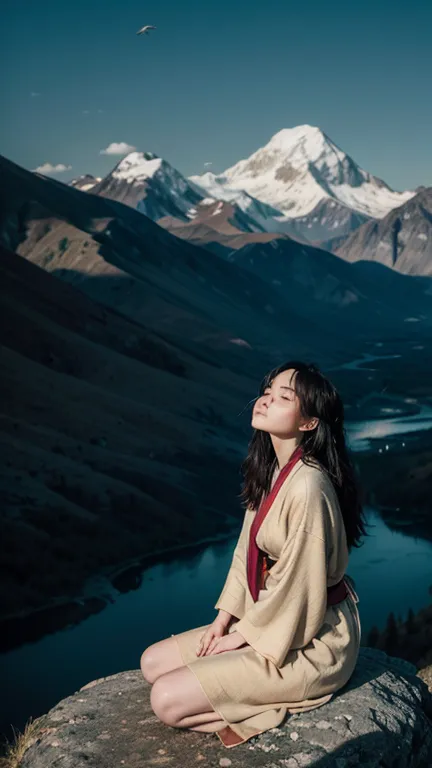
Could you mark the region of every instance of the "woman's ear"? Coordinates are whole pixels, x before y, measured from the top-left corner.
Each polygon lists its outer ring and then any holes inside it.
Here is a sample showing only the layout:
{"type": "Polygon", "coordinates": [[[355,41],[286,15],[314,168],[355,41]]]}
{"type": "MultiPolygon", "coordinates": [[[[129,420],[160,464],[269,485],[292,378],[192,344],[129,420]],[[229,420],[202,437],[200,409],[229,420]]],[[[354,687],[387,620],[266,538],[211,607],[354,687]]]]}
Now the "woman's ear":
{"type": "Polygon", "coordinates": [[[319,423],[319,419],[317,417],[313,417],[307,421],[301,426],[299,428],[300,431],[309,431],[316,428],[319,423]]]}

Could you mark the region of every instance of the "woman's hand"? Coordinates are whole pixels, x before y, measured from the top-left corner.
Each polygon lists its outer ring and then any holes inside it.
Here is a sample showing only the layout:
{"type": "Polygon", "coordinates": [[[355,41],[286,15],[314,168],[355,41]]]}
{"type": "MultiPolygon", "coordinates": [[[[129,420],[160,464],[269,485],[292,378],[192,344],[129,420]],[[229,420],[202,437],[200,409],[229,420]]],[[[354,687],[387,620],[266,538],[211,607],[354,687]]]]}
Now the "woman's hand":
{"type": "Polygon", "coordinates": [[[207,654],[214,645],[226,633],[228,626],[228,622],[224,619],[217,617],[202,635],[196,649],[197,656],[203,656],[207,654]]]}
{"type": "Polygon", "coordinates": [[[196,650],[197,656],[211,655],[224,652],[224,651],[233,650],[247,644],[245,640],[241,634],[235,631],[224,635],[226,628],[222,625],[218,624],[214,621],[202,636],[196,650]]]}
{"type": "Polygon", "coordinates": [[[220,638],[215,640],[211,645],[209,649],[209,655],[212,655],[239,648],[247,644],[247,643],[241,634],[236,631],[232,632],[220,638]]]}

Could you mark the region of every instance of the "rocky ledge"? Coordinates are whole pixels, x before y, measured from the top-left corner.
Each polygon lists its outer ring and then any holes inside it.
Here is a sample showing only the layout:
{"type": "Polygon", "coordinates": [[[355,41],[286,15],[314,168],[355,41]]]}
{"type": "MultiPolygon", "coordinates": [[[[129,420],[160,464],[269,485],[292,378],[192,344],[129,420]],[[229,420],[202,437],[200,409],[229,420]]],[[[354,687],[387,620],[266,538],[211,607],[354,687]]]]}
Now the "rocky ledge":
{"type": "Polygon", "coordinates": [[[347,768],[354,766],[397,768],[429,768],[432,764],[432,697],[426,685],[417,675],[414,665],[375,649],[361,648],[357,667],[349,683],[327,704],[311,712],[289,716],[282,725],[231,749],[225,748],[215,734],[207,734],[164,726],[154,715],[149,701],[150,685],[145,682],[138,669],[93,681],[59,703],[45,715],[34,722],[17,747],[15,759],[10,755],[8,764],[26,768],[122,768],[141,768],[145,766],[170,766],[182,768],[192,765],[240,768],[294,768],[309,766],[316,768],[347,768]]]}

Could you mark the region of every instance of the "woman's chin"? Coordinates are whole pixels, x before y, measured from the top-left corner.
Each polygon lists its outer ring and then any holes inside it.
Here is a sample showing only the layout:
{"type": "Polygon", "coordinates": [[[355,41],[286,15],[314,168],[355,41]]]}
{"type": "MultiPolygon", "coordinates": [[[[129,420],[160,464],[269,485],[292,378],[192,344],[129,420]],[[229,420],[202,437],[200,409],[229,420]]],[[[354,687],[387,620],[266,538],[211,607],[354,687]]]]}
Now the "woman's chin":
{"type": "Polygon", "coordinates": [[[252,417],[251,424],[251,426],[256,429],[261,429],[259,430],[267,431],[266,428],[266,416],[264,416],[260,414],[257,414],[252,417]]]}

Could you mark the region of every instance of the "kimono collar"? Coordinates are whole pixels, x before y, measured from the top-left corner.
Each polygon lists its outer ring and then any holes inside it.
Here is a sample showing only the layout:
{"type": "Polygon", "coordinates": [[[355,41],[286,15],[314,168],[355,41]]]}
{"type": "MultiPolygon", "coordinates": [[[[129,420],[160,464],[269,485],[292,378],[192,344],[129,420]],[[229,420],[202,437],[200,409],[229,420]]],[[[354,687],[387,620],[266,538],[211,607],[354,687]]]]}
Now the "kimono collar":
{"type": "Polygon", "coordinates": [[[296,464],[300,461],[303,454],[303,449],[300,444],[292,454],[288,462],[281,470],[271,490],[262,501],[258,510],[255,515],[250,529],[247,562],[247,573],[248,585],[251,595],[256,603],[259,593],[261,581],[261,575],[264,557],[264,552],[256,545],[256,535],[263,521],[270,509],[282,485],[296,464]]]}

